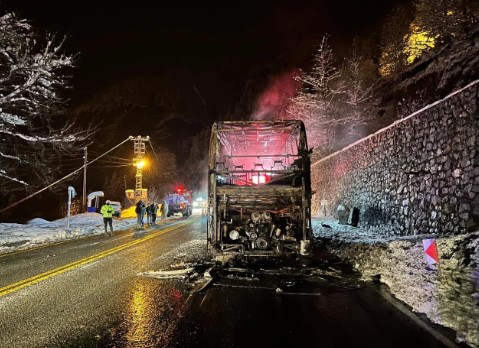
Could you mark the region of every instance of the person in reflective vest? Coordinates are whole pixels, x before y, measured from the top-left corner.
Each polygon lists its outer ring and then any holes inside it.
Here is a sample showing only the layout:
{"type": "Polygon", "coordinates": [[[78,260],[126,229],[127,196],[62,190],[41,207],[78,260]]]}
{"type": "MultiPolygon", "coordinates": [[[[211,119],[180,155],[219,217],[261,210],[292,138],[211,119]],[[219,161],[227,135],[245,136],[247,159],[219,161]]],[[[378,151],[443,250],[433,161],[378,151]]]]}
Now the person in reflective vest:
{"type": "Polygon", "coordinates": [[[110,234],[112,237],[113,233],[112,220],[114,209],[112,205],[110,204],[110,200],[107,200],[105,204],[101,207],[100,213],[102,214],[104,223],[105,233],[106,235],[107,233],[107,227],[109,224],[110,228],[110,234]]]}

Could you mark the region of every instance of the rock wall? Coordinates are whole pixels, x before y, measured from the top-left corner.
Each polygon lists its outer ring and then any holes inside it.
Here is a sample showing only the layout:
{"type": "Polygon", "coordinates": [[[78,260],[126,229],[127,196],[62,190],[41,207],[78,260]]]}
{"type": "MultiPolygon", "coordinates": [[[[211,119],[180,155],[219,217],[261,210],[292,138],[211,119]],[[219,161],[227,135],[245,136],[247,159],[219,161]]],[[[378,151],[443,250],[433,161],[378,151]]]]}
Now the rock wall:
{"type": "Polygon", "coordinates": [[[479,229],[479,97],[478,80],[467,86],[391,125],[335,153],[312,164],[312,187],[313,191],[312,212],[316,217],[337,215],[338,206],[345,205],[350,212],[350,222],[367,228],[372,234],[399,235],[434,234],[439,235],[463,233],[479,229]]]}

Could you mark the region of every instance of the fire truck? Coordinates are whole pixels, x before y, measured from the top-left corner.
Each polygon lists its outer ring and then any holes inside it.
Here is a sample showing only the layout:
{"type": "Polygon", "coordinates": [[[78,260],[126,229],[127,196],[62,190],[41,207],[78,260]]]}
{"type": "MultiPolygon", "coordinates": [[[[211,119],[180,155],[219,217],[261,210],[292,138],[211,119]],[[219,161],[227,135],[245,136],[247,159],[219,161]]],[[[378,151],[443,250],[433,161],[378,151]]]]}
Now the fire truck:
{"type": "Polygon", "coordinates": [[[167,214],[168,217],[172,216],[176,214],[182,214],[183,217],[189,217],[192,213],[192,191],[186,190],[182,187],[176,188],[174,193],[168,194],[165,199],[167,203],[168,207],[167,214]]]}
{"type": "Polygon", "coordinates": [[[208,249],[219,261],[234,258],[266,258],[290,255],[294,257],[310,255],[312,237],[311,212],[310,151],[307,146],[305,127],[302,121],[294,120],[279,120],[275,121],[220,121],[213,124],[209,151],[207,233],[208,249]]]}

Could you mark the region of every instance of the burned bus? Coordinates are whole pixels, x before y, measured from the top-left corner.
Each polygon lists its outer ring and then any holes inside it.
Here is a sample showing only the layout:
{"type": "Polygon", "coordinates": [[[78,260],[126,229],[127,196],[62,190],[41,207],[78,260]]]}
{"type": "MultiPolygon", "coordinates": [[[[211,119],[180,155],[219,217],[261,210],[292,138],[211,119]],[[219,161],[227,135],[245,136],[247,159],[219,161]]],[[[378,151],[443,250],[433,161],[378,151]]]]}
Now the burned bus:
{"type": "Polygon", "coordinates": [[[209,155],[208,188],[208,225],[207,229],[208,249],[219,261],[229,260],[235,256],[242,259],[257,258],[269,258],[308,255],[312,238],[311,217],[310,153],[308,149],[304,122],[297,120],[279,120],[277,121],[223,121],[214,123],[212,127],[209,155]]]}

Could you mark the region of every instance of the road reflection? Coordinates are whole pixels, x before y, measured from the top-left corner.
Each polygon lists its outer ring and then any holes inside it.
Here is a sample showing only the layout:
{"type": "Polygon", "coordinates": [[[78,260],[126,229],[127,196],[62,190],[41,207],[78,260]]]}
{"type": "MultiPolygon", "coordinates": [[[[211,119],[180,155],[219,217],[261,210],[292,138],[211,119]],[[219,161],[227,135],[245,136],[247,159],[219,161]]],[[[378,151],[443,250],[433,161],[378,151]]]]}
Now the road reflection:
{"type": "Polygon", "coordinates": [[[110,335],[100,342],[102,346],[109,347],[146,348],[155,347],[167,347],[174,331],[179,321],[184,315],[187,296],[185,290],[180,282],[163,281],[158,279],[140,277],[135,280],[130,292],[128,300],[123,314],[118,325],[110,331],[110,335]]]}
{"type": "Polygon", "coordinates": [[[151,315],[152,299],[151,294],[147,293],[152,291],[142,282],[137,282],[134,287],[130,304],[129,313],[127,321],[131,323],[127,327],[126,337],[127,347],[137,347],[140,345],[146,347],[151,338],[150,333],[154,325],[152,321],[153,316],[151,315]]]}

